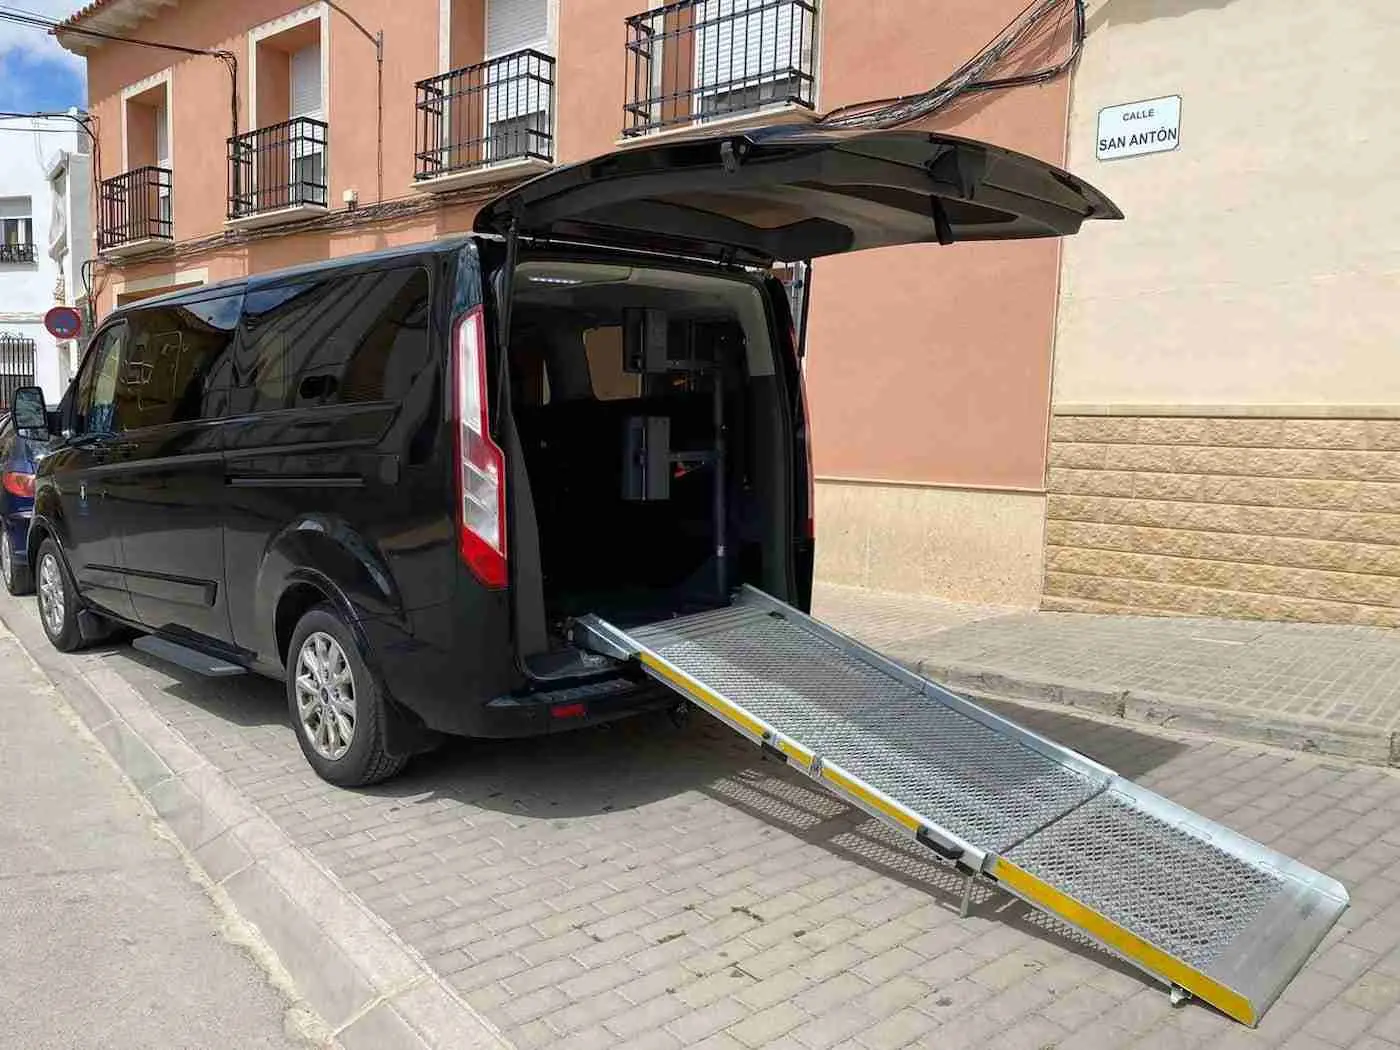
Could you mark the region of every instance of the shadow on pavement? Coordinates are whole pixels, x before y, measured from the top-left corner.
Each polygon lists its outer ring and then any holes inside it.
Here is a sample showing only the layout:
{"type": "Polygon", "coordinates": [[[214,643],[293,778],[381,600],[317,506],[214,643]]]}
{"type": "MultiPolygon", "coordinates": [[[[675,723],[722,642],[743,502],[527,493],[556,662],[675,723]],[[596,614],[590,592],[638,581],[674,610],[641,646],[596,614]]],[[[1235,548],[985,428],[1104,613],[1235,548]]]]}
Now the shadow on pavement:
{"type": "MultiPolygon", "coordinates": [[[[447,740],[437,751],[418,757],[398,779],[361,792],[372,797],[401,800],[405,809],[445,800],[534,821],[562,820],[638,809],[694,792],[720,802],[853,863],[919,890],[940,906],[957,913],[965,886],[961,875],[932,859],[926,850],[826,792],[714,722],[698,715],[681,727],[661,712],[599,727],[552,736],[515,740],[447,740]]],[[[208,680],[125,647],[108,649],[102,656],[127,665],[116,669],[145,689],[156,689],[237,726],[285,726],[288,755],[296,753],[281,684],[256,677],[208,680]]],[[[1075,715],[994,702],[987,705],[1050,738],[1081,751],[1131,777],[1139,776],[1186,749],[1179,742],[1075,715]]],[[[1140,972],[1078,933],[987,884],[974,885],[971,915],[994,921],[1138,978],[1140,972]]],[[[675,805],[674,820],[679,835],[691,805],[675,805]]]]}

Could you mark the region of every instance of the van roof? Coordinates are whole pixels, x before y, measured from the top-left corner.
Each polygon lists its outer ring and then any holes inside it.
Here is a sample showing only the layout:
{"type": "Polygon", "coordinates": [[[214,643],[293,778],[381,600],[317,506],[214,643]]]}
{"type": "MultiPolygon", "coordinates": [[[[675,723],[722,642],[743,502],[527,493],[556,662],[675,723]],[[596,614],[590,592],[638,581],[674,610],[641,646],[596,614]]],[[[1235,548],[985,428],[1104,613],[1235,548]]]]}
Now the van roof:
{"type": "Polygon", "coordinates": [[[469,234],[455,234],[429,241],[342,256],[179,290],[137,301],[113,311],[112,316],[122,316],[141,309],[197,301],[238,289],[257,288],[286,280],[386,261],[456,252],[475,239],[469,234]]]}

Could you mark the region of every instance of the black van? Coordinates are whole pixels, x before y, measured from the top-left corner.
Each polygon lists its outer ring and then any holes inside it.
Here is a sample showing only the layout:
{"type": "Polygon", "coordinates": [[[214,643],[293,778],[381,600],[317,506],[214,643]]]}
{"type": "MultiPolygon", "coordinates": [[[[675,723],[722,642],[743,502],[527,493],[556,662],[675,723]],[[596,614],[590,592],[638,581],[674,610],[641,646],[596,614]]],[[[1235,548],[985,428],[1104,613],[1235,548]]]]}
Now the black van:
{"type": "Polygon", "coordinates": [[[1106,197],[1064,171],[990,145],[926,132],[840,133],[776,127],[635,148],[543,175],[481,209],[471,236],[335,260],[176,293],[117,310],[95,331],[80,371],[49,426],[61,436],[40,468],[29,546],[45,632],[64,651],[104,636],[115,623],[139,629],[156,651],[214,674],[250,670],[283,679],[302,751],[323,778],[348,786],[385,779],[442,733],[506,738],[582,726],[665,702],[632,671],[575,642],[574,618],[596,612],[624,625],[722,605],[742,582],[805,609],[810,603],[813,550],[811,474],[799,350],[774,264],[893,244],[1063,236],[1087,219],[1121,217],[1106,197]]]}

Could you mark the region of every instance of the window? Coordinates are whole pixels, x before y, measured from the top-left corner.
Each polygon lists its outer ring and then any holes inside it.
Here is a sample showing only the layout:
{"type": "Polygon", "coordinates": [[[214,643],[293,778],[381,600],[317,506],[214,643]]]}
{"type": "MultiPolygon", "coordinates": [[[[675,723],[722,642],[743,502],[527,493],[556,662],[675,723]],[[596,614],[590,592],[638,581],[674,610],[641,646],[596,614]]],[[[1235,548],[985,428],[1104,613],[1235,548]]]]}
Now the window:
{"type": "Polygon", "coordinates": [[[486,15],[486,55],[490,61],[485,109],[487,161],[539,153],[549,130],[548,108],[550,88],[536,58],[518,53],[530,50],[548,52],[548,5],[546,0],[488,0],[486,15]]]}
{"type": "MultiPolygon", "coordinates": [[[[291,53],[289,60],[289,115],[292,120],[301,117],[323,120],[321,73],[321,47],[319,41],[291,53]]],[[[324,153],[320,143],[309,138],[297,137],[292,140],[292,181],[294,188],[299,185],[306,192],[322,190],[325,186],[324,153]]]]}
{"type": "Polygon", "coordinates": [[[430,366],[430,293],[428,272],[416,266],[337,276],[318,281],[291,283],[253,291],[247,295],[244,341],[235,361],[232,396],[234,412],[263,412],[321,405],[401,400],[430,366]]]}
{"type": "Polygon", "coordinates": [[[0,262],[34,262],[32,208],[32,197],[0,197],[0,262]]]}
{"type": "Polygon", "coordinates": [[[165,308],[138,311],[130,316],[127,359],[122,368],[118,400],[119,429],[126,430],[222,416],[226,401],[229,351],[232,345],[243,297],[239,293],[165,308]]]}
{"type": "Polygon", "coordinates": [[[117,431],[116,408],[118,378],[125,356],[127,337],[127,325],[123,322],[108,329],[99,336],[87,358],[79,384],[76,412],[75,429],[80,434],[108,434],[117,431]]]}
{"type": "Polygon", "coordinates": [[[803,99],[803,70],[810,68],[809,11],[795,0],[701,0],[694,14],[699,30],[695,102],[697,115],[710,116],[746,110],[774,102],[803,99]]]}

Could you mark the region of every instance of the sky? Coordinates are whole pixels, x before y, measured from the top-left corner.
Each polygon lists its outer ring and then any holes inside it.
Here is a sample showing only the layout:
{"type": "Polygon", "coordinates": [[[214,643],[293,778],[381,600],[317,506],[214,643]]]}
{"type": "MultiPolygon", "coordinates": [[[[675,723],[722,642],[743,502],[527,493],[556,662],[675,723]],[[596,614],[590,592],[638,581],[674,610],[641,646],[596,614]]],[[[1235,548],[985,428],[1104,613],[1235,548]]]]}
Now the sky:
{"type": "MultiPolygon", "coordinates": [[[[42,29],[0,21],[0,111],[28,112],[66,109],[71,106],[84,106],[86,101],[83,59],[62,49],[50,35],[42,29]]],[[[83,5],[86,0],[0,0],[0,6],[55,18],[65,18],[83,5]]]]}

